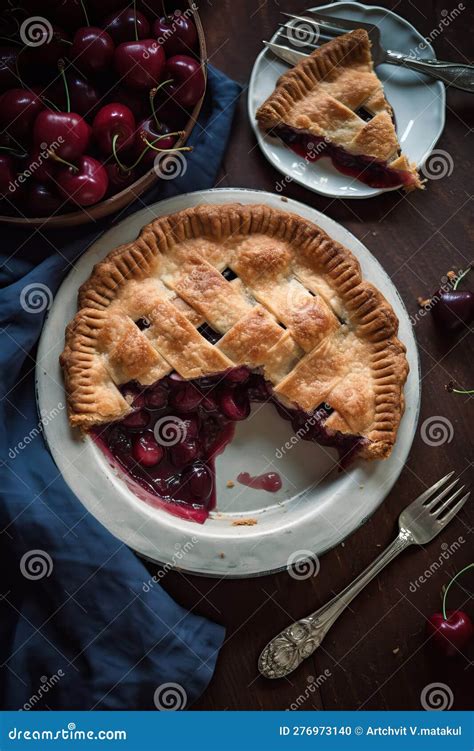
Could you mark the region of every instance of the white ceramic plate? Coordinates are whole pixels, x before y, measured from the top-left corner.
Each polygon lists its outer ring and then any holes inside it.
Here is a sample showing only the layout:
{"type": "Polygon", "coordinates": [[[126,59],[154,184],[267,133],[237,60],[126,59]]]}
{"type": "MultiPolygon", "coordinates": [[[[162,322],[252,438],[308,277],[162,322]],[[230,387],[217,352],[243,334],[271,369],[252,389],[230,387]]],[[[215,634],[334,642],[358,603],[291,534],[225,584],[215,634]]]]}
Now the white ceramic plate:
{"type": "MultiPolygon", "coordinates": [[[[323,158],[314,163],[304,161],[282,143],[279,139],[263,134],[257,126],[255,118],[256,110],[272,92],[279,76],[289,69],[289,65],[279,60],[273,53],[264,49],[256,59],[250,80],[248,95],[248,109],[250,121],[262,152],[274,167],[292,180],[317,193],[336,198],[369,198],[397,188],[383,189],[372,188],[357,180],[342,174],[334,168],[329,158],[323,158]]],[[[395,113],[398,136],[403,150],[417,165],[422,166],[442,133],[445,120],[445,89],[443,84],[419,73],[391,65],[384,64],[377,67],[377,73],[384,86],[386,95],[395,113]]],[[[411,24],[396,14],[382,7],[365,5],[354,2],[339,2],[311,8],[329,15],[374,24],[380,29],[382,43],[385,48],[407,53],[413,52],[416,57],[436,59],[434,50],[411,24]]],[[[285,180],[277,188],[281,193],[287,185],[285,180]]]]}
{"type": "Polygon", "coordinates": [[[418,353],[408,314],[393,284],[379,263],[359,241],[339,224],[305,205],[260,191],[236,189],[225,189],[191,193],[169,199],[139,211],[108,231],[90,247],[64,281],[49,312],[39,345],[37,367],[37,389],[40,415],[57,415],[44,421],[45,436],[57,465],[68,484],[87,509],[115,535],[140,554],[157,561],[174,564],[193,573],[216,576],[246,577],[281,569],[296,551],[319,554],[340,542],[372,514],[392,487],[404,465],[415,434],[420,398],[418,353]],[[235,439],[217,460],[217,509],[203,525],[184,520],[148,505],[133,494],[91,439],[80,440],[69,428],[66,411],[56,409],[65,399],[58,359],[63,346],[65,324],[75,315],[77,288],[89,275],[93,266],[115,247],[136,237],[143,225],[157,217],[203,203],[222,204],[231,202],[259,203],[294,212],[317,223],[330,235],[350,249],[360,261],[364,276],[380,289],[393,306],[400,320],[400,337],[407,347],[410,372],[405,390],[406,411],[401,423],[398,440],[390,458],[383,462],[362,463],[346,472],[337,472],[335,451],[302,441],[292,448],[292,426],[279,418],[274,409],[267,405],[253,413],[250,419],[237,425],[235,439]],[[275,494],[250,489],[238,484],[229,489],[225,484],[244,470],[257,475],[272,468],[282,476],[283,488],[275,494]],[[250,517],[257,519],[255,526],[234,526],[233,522],[250,517]],[[283,456],[277,459],[278,448],[283,456]]]}

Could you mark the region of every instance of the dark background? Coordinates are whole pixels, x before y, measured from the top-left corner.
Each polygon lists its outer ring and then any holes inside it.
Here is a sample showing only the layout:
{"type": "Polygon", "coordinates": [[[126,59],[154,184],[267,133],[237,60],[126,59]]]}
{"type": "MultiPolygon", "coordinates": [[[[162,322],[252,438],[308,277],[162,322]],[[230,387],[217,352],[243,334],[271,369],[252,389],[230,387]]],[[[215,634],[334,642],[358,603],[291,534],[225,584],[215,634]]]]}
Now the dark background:
{"type": "MultiPolygon", "coordinates": [[[[340,546],[323,556],[319,576],[298,582],[285,573],[248,580],[222,581],[175,573],[167,574],[162,584],[181,604],[226,626],[227,635],[212,683],[194,709],[285,709],[295,702],[312,680],[328,669],[332,675],[301,705],[301,709],[421,709],[420,693],[428,683],[445,682],[454,693],[454,709],[470,708],[474,645],[451,660],[438,653],[425,632],[425,618],[440,609],[442,589],[452,576],[472,560],[472,500],[445,532],[425,549],[411,548],[366,588],[328,634],[321,648],[287,679],[268,681],[258,676],[257,659],[262,648],[281,628],[320,606],[352,580],[394,538],[398,513],[421,491],[452,469],[472,484],[472,397],[446,393],[445,384],[452,379],[465,388],[474,388],[472,333],[467,328],[454,338],[438,334],[429,315],[414,326],[421,358],[422,400],[419,428],[431,416],[444,416],[453,424],[453,440],[438,447],[425,445],[418,430],[409,460],[392,492],[371,519],[340,546]],[[441,568],[413,593],[409,587],[443,552],[442,544],[461,539],[465,541],[441,568]]],[[[447,92],[446,126],[437,147],[449,153],[455,165],[451,176],[429,181],[426,191],[405,195],[398,191],[363,201],[331,200],[289,183],[284,194],[315,207],[351,230],[382,263],[401,293],[410,314],[418,312],[417,298],[435,292],[447,270],[465,268],[474,255],[469,220],[471,213],[473,96],[454,90],[447,92]]],[[[247,117],[247,84],[256,55],[277,27],[281,11],[297,12],[306,8],[305,0],[227,0],[203,3],[199,9],[205,29],[210,62],[244,85],[218,186],[256,188],[273,191],[281,176],[267,163],[258,148],[247,117]]],[[[426,37],[457,4],[454,0],[382,2],[377,2],[409,20],[426,37]]],[[[468,63],[474,26],[472,10],[466,10],[435,39],[437,58],[468,63]]],[[[474,618],[471,598],[474,579],[470,571],[450,589],[449,608],[464,608],[474,618]]],[[[474,288],[474,270],[465,287],[474,288]]]]}

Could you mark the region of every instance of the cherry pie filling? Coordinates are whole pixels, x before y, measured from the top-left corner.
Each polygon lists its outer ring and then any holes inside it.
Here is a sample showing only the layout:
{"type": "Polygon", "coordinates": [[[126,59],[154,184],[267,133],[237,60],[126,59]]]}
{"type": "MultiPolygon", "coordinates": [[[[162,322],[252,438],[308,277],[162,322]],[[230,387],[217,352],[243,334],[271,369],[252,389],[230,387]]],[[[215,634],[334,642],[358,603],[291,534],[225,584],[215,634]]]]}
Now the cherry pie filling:
{"type": "MultiPolygon", "coordinates": [[[[351,460],[366,439],[356,435],[349,435],[327,429],[324,424],[332,410],[325,404],[311,414],[284,406],[273,394],[271,386],[262,376],[242,366],[208,377],[185,381],[175,372],[151,386],[144,387],[133,381],[121,386],[121,392],[133,408],[133,412],[120,421],[96,427],[93,432],[94,439],[114,463],[119,465],[134,482],[147,492],[137,494],[148,502],[166,508],[172,513],[202,523],[216,504],[215,483],[215,459],[232,439],[236,422],[244,420],[249,416],[252,403],[271,402],[283,419],[290,421],[298,438],[337,448],[343,465],[351,460]]],[[[243,471],[244,483],[257,488],[247,479],[248,474],[243,471]]]]}
{"type": "Polygon", "coordinates": [[[272,133],[276,135],[290,148],[300,156],[309,161],[316,161],[323,157],[329,157],[336,168],[341,173],[355,178],[373,188],[391,188],[403,185],[407,186],[416,183],[416,177],[408,171],[392,169],[384,162],[368,156],[351,154],[341,147],[334,144],[321,137],[304,130],[282,125],[273,129],[272,133]]]}

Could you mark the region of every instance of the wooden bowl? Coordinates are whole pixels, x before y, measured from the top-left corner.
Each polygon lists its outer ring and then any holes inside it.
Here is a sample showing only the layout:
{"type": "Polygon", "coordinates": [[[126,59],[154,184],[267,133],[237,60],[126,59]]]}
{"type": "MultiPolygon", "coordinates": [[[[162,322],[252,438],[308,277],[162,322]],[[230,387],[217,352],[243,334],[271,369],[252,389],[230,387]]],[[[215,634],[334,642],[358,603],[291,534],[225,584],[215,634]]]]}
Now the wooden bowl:
{"type": "MultiPolygon", "coordinates": [[[[128,205],[160,179],[153,167],[133,183],[120,192],[93,205],[67,213],[41,217],[31,217],[25,218],[16,216],[0,215],[0,222],[21,226],[38,225],[53,227],[63,227],[83,224],[97,220],[114,213],[128,205]]],[[[187,4],[193,15],[193,20],[197,28],[199,44],[200,59],[206,82],[206,47],[204,33],[194,0],[187,0],[187,4]]],[[[196,104],[184,129],[184,134],[176,143],[177,147],[182,146],[186,143],[199,115],[206,92],[196,104]]]]}

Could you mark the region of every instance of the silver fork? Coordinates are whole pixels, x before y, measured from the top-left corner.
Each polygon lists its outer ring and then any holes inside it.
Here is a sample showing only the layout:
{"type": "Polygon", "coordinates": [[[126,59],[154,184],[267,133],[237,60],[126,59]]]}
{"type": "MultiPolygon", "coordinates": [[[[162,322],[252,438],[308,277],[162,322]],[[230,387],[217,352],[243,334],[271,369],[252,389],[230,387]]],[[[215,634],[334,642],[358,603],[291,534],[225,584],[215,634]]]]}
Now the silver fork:
{"type": "Polygon", "coordinates": [[[452,492],[460,479],[456,479],[447,486],[445,485],[455,472],[451,472],[415,499],[399,516],[399,534],[395,539],[356,579],[329,602],[318,610],[304,618],[292,624],[281,632],[268,643],[259,657],[258,666],[260,673],[267,678],[280,678],[292,672],[317,649],[332,625],[349,604],[370,581],[390,562],[409,546],[415,544],[426,544],[435,538],[454,517],[468,499],[470,491],[454,503],[464,489],[464,485],[452,492]]]}
{"type": "Polygon", "coordinates": [[[374,25],[325,15],[314,11],[308,11],[303,15],[298,15],[287,13],[281,14],[286,17],[292,19],[293,25],[279,24],[286,33],[281,35],[283,40],[290,43],[291,47],[272,42],[263,42],[266,46],[282,59],[293,64],[308,55],[301,48],[315,49],[318,45],[314,41],[318,42],[320,34],[327,37],[333,37],[360,28],[367,30],[372,45],[371,49],[374,65],[388,63],[400,66],[423,73],[443,82],[447,85],[467,92],[474,93],[474,66],[435,60],[426,60],[418,59],[396,51],[387,50],[382,46],[379,29],[374,25]],[[310,33],[313,27],[314,36],[312,41],[310,33]]]}

